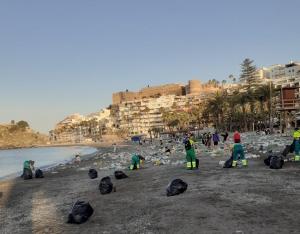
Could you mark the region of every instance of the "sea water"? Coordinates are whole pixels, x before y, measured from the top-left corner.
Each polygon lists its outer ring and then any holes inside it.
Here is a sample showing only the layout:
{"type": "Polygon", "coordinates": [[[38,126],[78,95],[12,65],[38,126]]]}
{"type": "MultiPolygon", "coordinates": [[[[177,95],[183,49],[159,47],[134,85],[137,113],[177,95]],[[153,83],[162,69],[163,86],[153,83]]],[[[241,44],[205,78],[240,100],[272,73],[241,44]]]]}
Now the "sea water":
{"type": "Polygon", "coordinates": [[[0,179],[9,176],[17,176],[21,174],[23,169],[23,162],[26,160],[31,160],[35,161],[35,168],[41,168],[41,169],[49,167],[54,166],[61,163],[65,163],[73,159],[76,154],[83,155],[91,154],[97,151],[95,148],[84,146],[72,146],[68,147],[48,147],[32,148],[28,148],[5,150],[0,150],[0,179]]]}

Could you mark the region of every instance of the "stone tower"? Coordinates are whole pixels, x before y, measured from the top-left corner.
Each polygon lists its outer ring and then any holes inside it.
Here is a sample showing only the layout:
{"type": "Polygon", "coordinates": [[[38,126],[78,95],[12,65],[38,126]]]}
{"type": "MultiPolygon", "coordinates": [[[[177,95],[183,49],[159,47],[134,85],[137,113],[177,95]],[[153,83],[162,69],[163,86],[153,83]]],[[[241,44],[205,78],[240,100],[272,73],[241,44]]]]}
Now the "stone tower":
{"type": "Polygon", "coordinates": [[[200,94],[202,90],[202,86],[200,81],[198,80],[190,80],[189,79],[188,84],[186,87],[186,94],[189,95],[198,95],[200,94]]]}

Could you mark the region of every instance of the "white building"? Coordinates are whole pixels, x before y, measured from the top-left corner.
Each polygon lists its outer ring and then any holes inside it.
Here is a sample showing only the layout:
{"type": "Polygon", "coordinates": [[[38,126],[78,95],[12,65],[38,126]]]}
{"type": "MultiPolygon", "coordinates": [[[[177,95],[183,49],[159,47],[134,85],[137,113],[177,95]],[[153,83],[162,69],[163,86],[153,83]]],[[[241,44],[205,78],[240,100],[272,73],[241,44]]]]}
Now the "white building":
{"type": "Polygon", "coordinates": [[[289,64],[281,65],[279,64],[268,67],[270,74],[270,78],[276,87],[286,87],[299,86],[300,82],[300,63],[298,62],[292,62],[292,60],[289,64]]]}
{"type": "Polygon", "coordinates": [[[193,95],[185,96],[167,95],[165,96],[161,96],[157,98],[145,98],[138,100],[125,102],[118,105],[116,123],[117,121],[116,128],[123,129],[127,129],[131,135],[138,134],[149,134],[149,130],[154,129],[159,129],[163,130],[164,126],[162,115],[163,110],[166,111],[183,110],[187,110],[199,104],[206,99],[201,96],[197,96],[193,95]]]}

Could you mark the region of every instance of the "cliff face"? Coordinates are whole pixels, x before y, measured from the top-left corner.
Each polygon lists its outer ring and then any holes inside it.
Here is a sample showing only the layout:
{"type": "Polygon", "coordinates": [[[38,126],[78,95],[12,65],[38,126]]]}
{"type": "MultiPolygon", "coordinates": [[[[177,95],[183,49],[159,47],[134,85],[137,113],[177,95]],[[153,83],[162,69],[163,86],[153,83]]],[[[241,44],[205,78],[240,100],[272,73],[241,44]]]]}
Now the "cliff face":
{"type": "Polygon", "coordinates": [[[0,125],[0,149],[6,149],[24,147],[29,147],[39,145],[46,144],[49,138],[45,135],[41,134],[35,132],[30,129],[20,129],[16,128],[12,125],[0,125]]]}

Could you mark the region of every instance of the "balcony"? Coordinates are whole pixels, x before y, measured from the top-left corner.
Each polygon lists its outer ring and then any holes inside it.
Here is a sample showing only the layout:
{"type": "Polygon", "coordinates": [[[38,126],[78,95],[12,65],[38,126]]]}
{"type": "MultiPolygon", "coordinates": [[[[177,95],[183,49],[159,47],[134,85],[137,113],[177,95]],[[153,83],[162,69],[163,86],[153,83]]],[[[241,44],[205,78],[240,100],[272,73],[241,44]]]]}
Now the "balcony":
{"type": "Polygon", "coordinates": [[[281,101],[279,101],[281,102],[276,104],[276,108],[278,111],[282,111],[295,110],[300,109],[300,99],[285,99],[281,101]]]}

